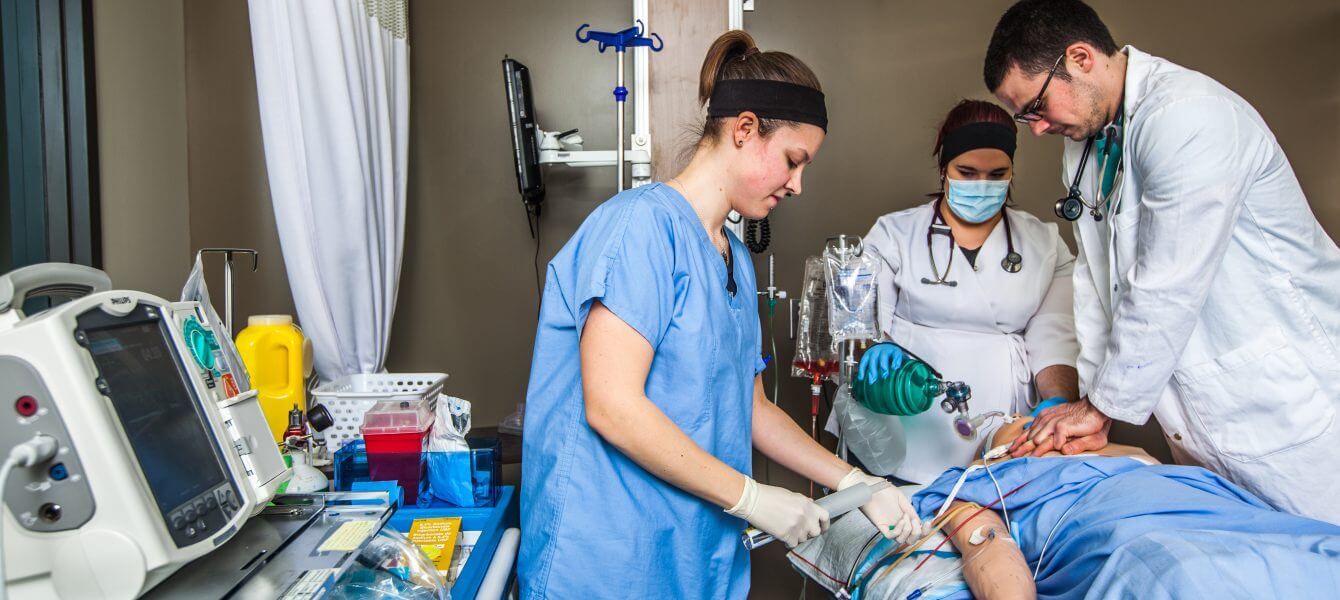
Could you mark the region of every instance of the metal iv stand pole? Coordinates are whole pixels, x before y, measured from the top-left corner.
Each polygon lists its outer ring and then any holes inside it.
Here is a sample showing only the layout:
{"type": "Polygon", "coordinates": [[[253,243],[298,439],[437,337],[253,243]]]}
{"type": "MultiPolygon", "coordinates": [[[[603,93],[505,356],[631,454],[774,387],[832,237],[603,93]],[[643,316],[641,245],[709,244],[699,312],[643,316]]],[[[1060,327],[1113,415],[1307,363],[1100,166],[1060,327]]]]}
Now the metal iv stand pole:
{"type": "Polygon", "coordinates": [[[233,296],[232,267],[234,254],[249,254],[252,259],[251,271],[255,272],[258,268],[258,253],[255,249],[233,248],[202,248],[197,253],[197,260],[201,260],[202,255],[209,254],[222,254],[224,258],[225,296],[225,326],[230,336],[234,335],[233,324],[233,296]]]}
{"type": "Polygon", "coordinates": [[[617,59],[617,85],[613,93],[616,101],[617,127],[616,159],[615,163],[617,187],[616,192],[623,191],[624,187],[625,119],[625,107],[628,91],[624,86],[625,78],[625,52],[628,47],[646,47],[657,53],[665,46],[659,34],[651,33],[649,37],[642,37],[644,25],[639,19],[633,27],[617,32],[588,31],[584,38],[583,33],[590,25],[584,23],[576,32],[576,39],[583,44],[594,39],[598,44],[598,50],[602,53],[609,47],[615,48],[617,59]]]}
{"type": "MultiPolygon", "coordinates": [[[[856,358],[857,340],[849,339],[842,344],[839,360],[839,369],[836,384],[840,387],[850,383],[859,364],[856,358]]],[[[864,250],[863,240],[858,237],[853,245],[850,240],[852,236],[838,235],[829,238],[828,243],[837,242],[836,249],[845,257],[849,252],[855,256],[861,256],[864,250]]],[[[847,447],[844,433],[839,426],[837,453],[843,460],[847,460],[847,447]]],[[[861,340],[861,348],[865,348],[865,340],[861,340]]],[[[833,290],[829,290],[830,295],[833,290]]]]}

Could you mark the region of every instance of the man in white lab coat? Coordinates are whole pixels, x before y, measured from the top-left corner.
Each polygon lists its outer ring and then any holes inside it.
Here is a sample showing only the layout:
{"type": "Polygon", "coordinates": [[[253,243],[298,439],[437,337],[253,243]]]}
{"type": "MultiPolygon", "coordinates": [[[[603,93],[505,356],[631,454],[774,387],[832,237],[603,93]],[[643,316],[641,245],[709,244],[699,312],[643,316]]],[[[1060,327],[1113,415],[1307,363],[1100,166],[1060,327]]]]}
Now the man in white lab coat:
{"type": "Polygon", "coordinates": [[[1206,466],[1283,510],[1340,524],[1340,478],[1333,473],[1340,456],[1340,350],[1340,250],[1317,221],[1283,151],[1261,116],[1240,96],[1208,77],[1131,47],[1119,48],[1094,10],[1078,0],[1023,0],[1004,13],[989,44],[984,73],[988,89],[1037,134],[1065,135],[1064,182],[1071,194],[1057,205],[1058,216],[1073,219],[1079,250],[1074,276],[1081,401],[1053,408],[1014,443],[1015,455],[1058,449],[1069,454],[1104,446],[1112,418],[1140,425],[1155,414],[1178,462],[1206,466]]]}

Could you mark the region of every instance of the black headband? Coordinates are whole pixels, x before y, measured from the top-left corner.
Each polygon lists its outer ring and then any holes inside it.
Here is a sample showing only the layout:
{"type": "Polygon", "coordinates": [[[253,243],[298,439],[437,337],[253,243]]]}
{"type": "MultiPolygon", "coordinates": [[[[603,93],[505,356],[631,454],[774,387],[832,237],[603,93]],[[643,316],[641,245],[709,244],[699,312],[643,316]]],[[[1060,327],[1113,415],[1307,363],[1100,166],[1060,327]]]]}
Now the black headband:
{"type": "Polygon", "coordinates": [[[946,165],[957,156],[969,151],[982,148],[994,148],[1005,152],[1012,160],[1016,147],[1016,134],[1008,125],[992,122],[975,122],[955,129],[945,134],[942,143],[940,158],[941,167],[946,165]]]}
{"type": "Polygon", "coordinates": [[[717,81],[709,100],[708,117],[733,117],[747,111],[753,112],[759,117],[811,124],[819,127],[826,132],[828,121],[823,93],[810,87],[779,81],[747,79],[730,79],[717,81]]]}

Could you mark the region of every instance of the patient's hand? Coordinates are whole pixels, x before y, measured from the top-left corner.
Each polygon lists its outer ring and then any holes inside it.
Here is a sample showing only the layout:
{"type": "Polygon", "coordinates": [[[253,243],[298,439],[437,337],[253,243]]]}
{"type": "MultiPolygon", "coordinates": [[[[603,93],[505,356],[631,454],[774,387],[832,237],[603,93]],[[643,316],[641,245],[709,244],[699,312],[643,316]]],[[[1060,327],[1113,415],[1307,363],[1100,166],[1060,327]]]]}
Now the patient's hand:
{"type": "Polygon", "coordinates": [[[1065,455],[1099,450],[1107,446],[1107,436],[1112,420],[1092,406],[1086,399],[1075,402],[1066,403],[1046,409],[1039,415],[1032,428],[1018,435],[1011,446],[1010,453],[1014,458],[1027,455],[1040,456],[1052,451],[1059,451],[1065,455]]]}

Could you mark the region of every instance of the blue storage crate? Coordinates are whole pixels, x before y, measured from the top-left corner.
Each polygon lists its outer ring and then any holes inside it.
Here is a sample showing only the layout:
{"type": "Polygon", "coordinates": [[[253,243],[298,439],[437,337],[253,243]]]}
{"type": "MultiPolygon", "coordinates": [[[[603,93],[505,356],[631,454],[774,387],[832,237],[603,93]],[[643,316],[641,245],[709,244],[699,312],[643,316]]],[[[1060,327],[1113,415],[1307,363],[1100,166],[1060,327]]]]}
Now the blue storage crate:
{"type": "MultiPolygon", "coordinates": [[[[452,460],[457,453],[424,452],[406,462],[420,461],[421,475],[412,479],[417,480],[418,489],[413,491],[417,499],[416,505],[421,508],[438,508],[456,506],[493,506],[497,499],[500,472],[499,443],[496,438],[466,438],[471,448],[467,470],[472,478],[468,486],[470,500],[457,503],[449,502],[439,487],[437,496],[432,494],[432,482],[439,479],[437,469],[452,466],[464,466],[452,460]]],[[[363,440],[354,440],[347,443],[335,453],[333,466],[334,472],[333,491],[351,491],[354,482],[371,480],[367,454],[363,440]]],[[[458,499],[465,498],[463,493],[458,499]]]]}

